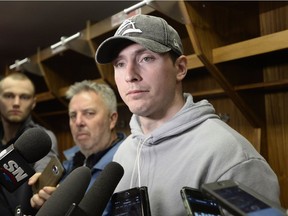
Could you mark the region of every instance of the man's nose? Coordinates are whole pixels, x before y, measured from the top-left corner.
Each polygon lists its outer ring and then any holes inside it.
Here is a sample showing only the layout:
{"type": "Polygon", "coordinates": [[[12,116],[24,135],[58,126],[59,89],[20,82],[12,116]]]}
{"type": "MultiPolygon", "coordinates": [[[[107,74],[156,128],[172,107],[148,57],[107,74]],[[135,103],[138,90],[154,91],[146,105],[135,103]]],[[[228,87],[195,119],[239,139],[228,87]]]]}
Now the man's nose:
{"type": "Polygon", "coordinates": [[[13,101],[13,105],[18,105],[19,107],[20,103],[20,97],[19,96],[15,96],[13,101]]]}
{"type": "Polygon", "coordinates": [[[84,124],[83,117],[81,114],[77,114],[75,122],[76,126],[82,126],[84,124]]]}
{"type": "Polygon", "coordinates": [[[141,77],[139,73],[139,69],[134,63],[131,63],[127,64],[125,75],[125,81],[128,82],[133,82],[138,81],[142,78],[141,77]]]}

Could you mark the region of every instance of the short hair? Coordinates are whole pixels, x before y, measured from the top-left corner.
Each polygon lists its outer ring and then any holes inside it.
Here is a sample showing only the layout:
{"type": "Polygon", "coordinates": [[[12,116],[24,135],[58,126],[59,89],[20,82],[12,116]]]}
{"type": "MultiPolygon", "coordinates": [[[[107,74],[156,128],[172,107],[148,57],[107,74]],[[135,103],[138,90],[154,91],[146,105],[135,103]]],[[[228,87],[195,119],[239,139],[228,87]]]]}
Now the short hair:
{"type": "Polygon", "coordinates": [[[12,73],[11,73],[3,77],[2,78],[0,81],[0,92],[2,92],[2,81],[6,79],[6,78],[10,78],[14,80],[19,80],[24,81],[26,80],[30,82],[32,86],[33,90],[33,97],[35,94],[35,86],[31,79],[26,75],[23,73],[18,72],[14,72],[12,73]]]}
{"type": "Polygon", "coordinates": [[[104,102],[111,113],[117,112],[117,101],[116,96],[113,90],[106,84],[101,84],[88,80],[82,80],[84,81],[74,83],[74,84],[70,86],[66,93],[66,98],[69,100],[71,100],[75,95],[85,91],[91,91],[101,96],[104,102]]]}

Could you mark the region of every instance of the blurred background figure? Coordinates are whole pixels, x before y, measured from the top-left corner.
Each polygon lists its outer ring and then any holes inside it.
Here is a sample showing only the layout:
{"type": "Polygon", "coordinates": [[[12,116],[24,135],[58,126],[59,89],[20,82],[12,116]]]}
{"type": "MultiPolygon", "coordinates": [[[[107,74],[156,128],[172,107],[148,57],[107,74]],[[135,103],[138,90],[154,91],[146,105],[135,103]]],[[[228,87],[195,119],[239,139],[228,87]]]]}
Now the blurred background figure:
{"type": "MultiPolygon", "coordinates": [[[[43,128],[47,133],[51,139],[52,143],[51,151],[43,158],[32,165],[36,172],[41,172],[46,167],[52,156],[58,156],[58,151],[57,140],[53,132],[36,123],[32,120],[31,113],[36,104],[35,89],[34,85],[30,79],[23,73],[12,73],[4,77],[0,82],[0,110],[1,114],[0,131],[1,144],[0,149],[1,151],[15,142],[24,131],[30,128],[39,127],[43,128]]],[[[10,193],[4,188],[0,186],[0,208],[1,216],[7,216],[14,215],[15,208],[20,205],[20,201],[24,195],[25,187],[29,186],[24,184],[14,192],[10,193]]]]}
{"type": "MultiPolygon", "coordinates": [[[[116,96],[112,89],[107,84],[98,84],[92,81],[83,80],[85,81],[75,83],[69,88],[66,94],[67,99],[70,100],[68,109],[69,117],[69,123],[73,139],[76,145],[70,149],[66,150],[64,154],[67,160],[63,162],[67,175],[76,168],[82,166],[86,166],[91,169],[92,178],[88,187],[88,190],[108,163],[112,161],[114,154],[122,142],[126,137],[124,133],[116,132],[116,125],[118,117],[116,96]]],[[[45,187],[31,198],[31,205],[36,208],[40,208],[44,203],[56,189],[55,187],[45,187]]],[[[34,184],[40,174],[41,173],[32,176],[28,184],[34,184]]],[[[110,207],[109,203],[103,215],[109,215],[110,207]]]]}

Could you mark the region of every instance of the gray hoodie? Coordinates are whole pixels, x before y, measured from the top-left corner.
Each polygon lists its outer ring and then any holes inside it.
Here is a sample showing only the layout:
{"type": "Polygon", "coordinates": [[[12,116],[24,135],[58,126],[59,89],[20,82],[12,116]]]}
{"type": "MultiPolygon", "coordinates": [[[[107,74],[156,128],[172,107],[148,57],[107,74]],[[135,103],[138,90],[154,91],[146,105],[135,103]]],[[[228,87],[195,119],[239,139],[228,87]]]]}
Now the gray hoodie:
{"type": "Polygon", "coordinates": [[[139,186],[147,186],[149,195],[152,216],[181,216],[186,215],[184,207],[180,195],[180,191],[183,186],[188,186],[194,188],[199,188],[204,183],[213,182],[223,180],[232,179],[252,188],[269,199],[279,204],[279,186],[277,177],[266,161],[245,138],[225,123],[218,118],[212,105],[205,100],[194,103],[191,94],[184,94],[186,102],[182,109],[171,119],[149,134],[143,135],[137,116],[133,115],[130,122],[131,131],[131,135],[123,142],[114,156],[114,160],[122,165],[125,171],[124,175],[115,191],[120,191],[139,186]]]}

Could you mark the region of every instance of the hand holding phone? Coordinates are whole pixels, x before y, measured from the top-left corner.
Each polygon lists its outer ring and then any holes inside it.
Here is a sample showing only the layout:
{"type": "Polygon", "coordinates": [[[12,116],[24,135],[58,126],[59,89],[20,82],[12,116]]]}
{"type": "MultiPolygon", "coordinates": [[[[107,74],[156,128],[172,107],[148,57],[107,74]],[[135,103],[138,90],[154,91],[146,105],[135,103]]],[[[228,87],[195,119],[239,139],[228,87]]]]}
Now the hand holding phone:
{"type": "Polygon", "coordinates": [[[53,156],[50,161],[45,168],[41,174],[39,178],[36,183],[32,185],[33,194],[34,193],[36,193],[45,186],[55,186],[58,184],[62,177],[65,172],[65,170],[58,158],[55,156],[53,156]]]}
{"type": "Polygon", "coordinates": [[[286,215],[285,211],[281,208],[269,200],[257,193],[251,189],[239,183],[232,180],[226,180],[222,181],[213,183],[204,184],[201,186],[201,190],[212,198],[218,201],[221,206],[231,213],[236,216],[282,216],[286,215]]]}

